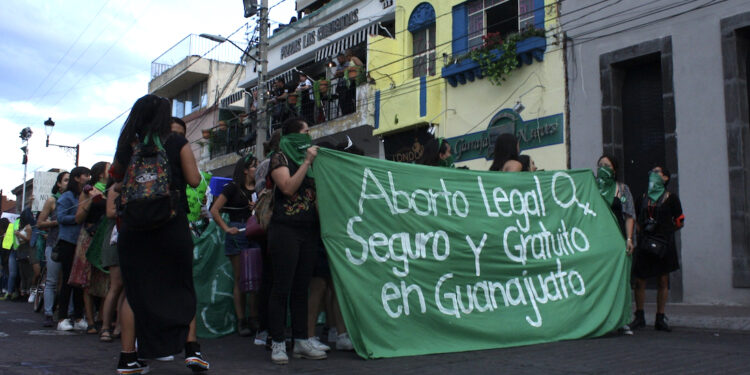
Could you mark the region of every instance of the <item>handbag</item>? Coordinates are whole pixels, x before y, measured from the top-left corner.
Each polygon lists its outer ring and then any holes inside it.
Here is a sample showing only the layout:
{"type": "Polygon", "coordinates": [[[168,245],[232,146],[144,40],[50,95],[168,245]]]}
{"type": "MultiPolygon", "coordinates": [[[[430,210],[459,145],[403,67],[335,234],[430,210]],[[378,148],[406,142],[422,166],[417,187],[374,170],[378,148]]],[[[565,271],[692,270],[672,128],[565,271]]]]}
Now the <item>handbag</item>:
{"type": "Polygon", "coordinates": [[[90,276],[91,266],[86,257],[86,253],[91,242],[91,237],[86,230],[81,230],[81,231],[78,237],[74,258],[68,283],[70,286],[83,288],[88,286],[90,276]]]}
{"type": "Polygon", "coordinates": [[[262,252],[260,248],[249,248],[241,251],[240,256],[240,268],[239,283],[240,289],[244,292],[259,290],[261,285],[262,275],[262,252]]]}
{"type": "Polygon", "coordinates": [[[247,238],[252,240],[261,238],[265,236],[266,232],[260,225],[258,222],[257,217],[253,215],[249,217],[247,221],[245,230],[245,234],[247,238]]]}
{"type": "Polygon", "coordinates": [[[644,250],[644,252],[652,256],[656,257],[660,259],[666,255],[668,243],[665,239],[655,236],[656,235],[647,234],[641,243],[640,248],[644,250]]]}

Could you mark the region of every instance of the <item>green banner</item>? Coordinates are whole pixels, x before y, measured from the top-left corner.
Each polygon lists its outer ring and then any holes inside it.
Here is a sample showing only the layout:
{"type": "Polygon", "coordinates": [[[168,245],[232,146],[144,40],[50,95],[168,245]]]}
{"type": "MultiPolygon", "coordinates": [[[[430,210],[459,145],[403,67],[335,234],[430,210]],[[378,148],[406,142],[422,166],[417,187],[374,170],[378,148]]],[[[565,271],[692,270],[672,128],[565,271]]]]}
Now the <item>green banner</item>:
{"type": "Polygon", "coordinates": [[[600,195],[591,171],[583,170],[524,173],[480,172],[397,163],[321,149],[314,164],[323,238],[328,254],[343,316],[357,353],[365,359],[498,348],[604,335],[624,325],[630,316],[629,257],[615,218],[600,195]]]}

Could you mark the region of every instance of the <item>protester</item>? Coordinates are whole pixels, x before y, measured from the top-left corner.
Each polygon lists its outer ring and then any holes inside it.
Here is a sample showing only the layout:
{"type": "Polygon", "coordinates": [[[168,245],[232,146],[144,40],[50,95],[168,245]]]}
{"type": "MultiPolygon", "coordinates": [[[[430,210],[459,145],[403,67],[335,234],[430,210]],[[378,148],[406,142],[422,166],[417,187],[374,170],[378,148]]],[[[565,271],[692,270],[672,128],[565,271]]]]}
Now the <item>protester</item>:
{"type": "Polygon", "coordinates": [[[47,232],[45,252],[46,266],[46,274],[44,294],[44,327],[54,327],[53,316],[54,298],[57,288],[61,266],[59,262],[51,259],[52,250],[57,241],[59,229],[57,220],[56,207],[57,201],[68,186],[69,172],[60,172],[57,177],[55,184],[52,189],[52,196],[46,200],[40,213],[37,222],[38,227],[47,232]]]}
{"type": "Polygon", "coordinates": [[[298,358],[323,359],[327,357],[324,351],[316,350],[308,339],[307,322],[308,288],[316,258],[320,236],[314,184],[308,173],[317,153],[318,146],[312,146],[308,124],[301,118],[291,118],[283,124],[280,145],[281,152],[274,153],[271,157],[269,172],[275,186],[273,212],[268,237],[273,270],[273,282],[269,304],[269,330],[272,340],[272,362],[279,364],[289,363],[285,344],[284,323],[286,319],[286,304],[288,298],[291,310],[292,332],[294,340],[294,356],[298,358]]]}
{"type": "MultiPolygon", "coordinates": [[[[123,302],[120,315],[122,349],[117,369],[120,374],[147,373],[149,369],[147,363],[138,359],[158,358],[176,354],[184,347],[186,365],[195,371],[207,371],[210,365],[202,357],[195,333],[196,298],[192,275],[192,255],[193,245],[186,214],[188,207],[184,192],[187,184],[194,187],[200,183],[200,177],[193,154],[186,139],[170,131],[171,109],[169,100],[152,95],[146,95],[136,101],[118,139],[117,150],[110,174],[117,181],[122,181],[134,155],[134,147],[140,143],[144,144],[149,140],[165,150],[170,178],[168,182],[170,193],[179,198],[168,214],[169,221],[154,229],[137,230],[129,220],[122,220],[118,231],[118,252],[126,298],[123,302]],[[136,354],[136,337],[138,345],[136,354]]],[[[134,175],[132,181],[126,180],[122,183],[123,194],[128,189],[136,189],[134,175]]]]}
{"type": "Polygon", "coordinates": [[[18,269],[18,291],[18,301],[26,301],[29,297],[29,289],[32,279],[32,263],[33,253],[31,245],[32,231],[32,227],[36,222],[31,211],[30,204],[34,199],[30,197],[28,200],[29,205],[22,211],[19,220],[19,227],[15,231],[16,247],[15,251],[16,265],[18,269]]]}
{"type": "Polygon", "coordinates": [[[534,162],[532,158],[528,155],[519,155],[519,162],[521,163],[522,167],[522,171],[527,172],[533,172],[537,171],[537,167],[534,162]]]}
{"type": "MultiPolygon", "coordinates": [[[[106,279],[101,270],[100,258],[101,243],[91,243],[96,239],[101,237],[104,233],[97,234],[97,230],[103,230],[101,221],[105,214],[106,208],[105,192],[107,181],[107,172],[111,163],[101,161],[93,165],[91,169],[92,178],[84,188],[79,197],[79,203],[76,213],[76,222],[82,225],[81,235],[82,239],[77,246],[81,246],[76,255],[82,258],[81,260],[91,264],[87,284],[84,288],[84,304],[88,326],[87,333],[92,334],[98,333],[95,320],[95,297],[106,297],[106,279]],[[94,259],[97,263],[89,262],[94,259]]],[[[100,312],[104,309],[100,308],[100,312]]]]}
{"type": "Polygon", "coordinates": [[[667,169],[657,165],[650,171],[648,189],[639,206],[638,221],[638,247],[634,254],[633,275],[636,280],[636,289],[635,294],[636,306],[635,317],[630,326],[631,330],[644,327],[646,323],[644,313],[646,278],[656,277],[658,281],[657,310],[655,321],[655,329],[668,332],[672,331],[665,318],[665,307],[668,296],[669,278],[669,273],[680,269],[675,241],[675,232],[683,227],[684,217],[680,201],[677,195],[666,191],[671,175],[667,169]]]}
{"type": "Polygon", "coordinates": [[[278,124],[283,123],[287,116],[288,116],[287,99],[289,92],[283,78],[279,77],[274,80],[274,87],[272,91],[272,98],[268,101],[272,109],[273,123],[278,124]]]}
{"type": "Polygon", "coordinates": [[[177,117],[172,117],[170,127],[171,131],[181,135],[184,137],[186,134],[187,130],[186,123],[181,119],[177,117]]]}
{"type": "Polygon", "coordinates": [[[76,246],[81,229],[81,225],[76,220],[77,207],[79,203],[79,196],[90,179],[91,171],[85,167],[76,167],[70,172],[68,186],[66,190],[57,201],[56,214],[59,225],[58,240],[50,258],[60,262],[62,274],[61,285],[57,300],[58,306],[58,321],[57,330],[63,331],[88,329],[88,325],[83,319],[83,289],[69,285],[68,281],[70,277],[76,250],[76,246]],[[72,293],[74,325],[68,317],[68,308],[71,295],[72,293]]]}
{"type": "Polygon", "coordinates": [[[0,218],[0,234],[3,235],[2,244],[0,248],[0,255],[1,269],[2,273],[0,275],[0,300],[7,300],[8,292],[7,288],[8,284],[8,259],[10,251],[12,239],[12,225],[9,219],[5,218],[0,218]],[[10,234],[7,232],[10,227],[10,234]]]}
{"type": "MultiPolygon", "coordinates": [[[[258,329],[254,341],[254,345],[266,345],[268,341],[268,311],[270,292],[272,286],[273,280],[272,260],[268,252],[267,240],[265,238],[260,247],[263,249],[261,286],[258,295],[258,329]]],[[[273,132],[269,140],[263,144],[263,151],[266,158],[259,164],[256,170],[255,179],[256,183],[255,188],[256,193],[259,194],[265,189],[274,187],[266,185],[267,177],[270,178],[268,171],[272,154],[279,152],[279,145],[281,137],[281,128],[273,132]]]]}
{"type": "Polygon", "coordinates": [[[257,160],[252,154],[248,154],[235,164],[232,181],[225,185],[221,193],[216,200],[210,210],[212,217],[225,233],[225,255],[230,258],[233,270],[234,284],[233,292],[235,313],[238,321],[238,332],[241,337],[249,336],[258,329],[257,299],[251,300],[251,307],[255,307],[248,318],[245,313],[246,299],[246,294],[240,287],[241,259],[241,252],[252,247],[258,247],[258,245],[252,246],[243,232],[247,222],[251,215],[257,198],[255,191],[255,176],[257,164],[257,160]],[[222,217],[222,213],[228,214],[229,222],[225,222],[222,217]]]}
{"type": "MultiPolygon", "coordinates": [[[[600,157],[597,163],[598,167],[596,179],[600,192],[606,203],[610,206],[613,213],[618,222],[622,234],[626,240],[626,252],[628,256],[632,255],[634,248],[634,238],[633,240],[636,213],[635,212],[635,204],[631,193],[629,187],[625,184],[616,180],[616,174],[618,165],[616,160],[613,156],[605,154],[600,157]]],[[[621,332],[627,335],[632,335],[633,333],[629,325],[621,326],[621,332]]]]}
{"type": "Polygon", "coordinates": [[[452,154],[450,144],[442,138],[432,139],[425,144],[423,154],[416,162],[418,164],[433,166],[454,167],[454,158],[452,154]]]}
{"type": "Polygon", "coordinates": [[[342,115],[350,114],[356,111],[356,74],[359,74],[358,70],[362,68],[363,64],[361,60],[354,55],[352,49],[348,49],[343,53],[337,54],[337,69],[335,74],[338,79],[337,92],[339,99],[339,105],[342,115]]]}
{"type": "Polygon", "coordinates": [[[494,148],[494,159],[489,171],[516,172],[522,171],[523,167],[519,161],[520,143],[514,135],[509,133],[505,133],[498,136],[494,148]]]}
{"type": "Polygon", "coordinates": [[[119,265],[119,258],[117,252],[116,209],[116,205],[115,201],[119,194],[111,186],[113,181],[109,181],[107,189],[106,212],[107,223],[105,227],[101,247],[101,251],[102,267],[109,272],[109,287],[103,303],[102,316],[102,328],[100,334],[100,342],[111,342],[120,335],[119,321],[112,325],[112,319],[116,311],[120,311],[119,307],[124,299],[122,277],[119,265]]]}

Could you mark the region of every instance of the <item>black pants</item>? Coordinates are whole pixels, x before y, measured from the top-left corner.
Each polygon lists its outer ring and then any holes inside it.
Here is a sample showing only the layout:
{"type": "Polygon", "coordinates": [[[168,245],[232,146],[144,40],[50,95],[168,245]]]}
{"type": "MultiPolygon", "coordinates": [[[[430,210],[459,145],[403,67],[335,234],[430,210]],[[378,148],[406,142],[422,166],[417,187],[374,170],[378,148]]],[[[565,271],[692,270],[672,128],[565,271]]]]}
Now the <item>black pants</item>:
{"type": "Polygon", "coordinates": [[[58,259],[62,267],[62,278],[59,284],[61,285],[57,300],[58,302],[58,319],[60,320],[68,318],[68,308],[71,292],[73,297],[74,312],[72,318],[79,319],[83,317],[83,291],[81,288],[73,287],[68,284],[75,255],[75,251],[76,245],[60,239],[57,244],[58,259]]]}
{"type": "Polygon", "coordinates": [[[268,313],[269,299],[273,281],[273,272],[271,256],[268,250],[268,241],[264,241],[267,243],[262,244],[263,252],[263,258],[261,287],[258,293],[258,310],[259,330],[261,331],[269,329],[268,313]]]}
{"type": "Polygon", "coordinates": [[[292,336],[296,339],[307,339],[307,321],[308,289],[317,257],[317,250],[320,234],[318,229],[306,229],[273,222],[269,228],[269,242],[273,273],[273,282],[270,294],[268,311],[269,333],[274,341],[279,342],[284,341],[284,323],[286,319],[286,302],[288,297],[290,302],[292,329],[292,336]]]}

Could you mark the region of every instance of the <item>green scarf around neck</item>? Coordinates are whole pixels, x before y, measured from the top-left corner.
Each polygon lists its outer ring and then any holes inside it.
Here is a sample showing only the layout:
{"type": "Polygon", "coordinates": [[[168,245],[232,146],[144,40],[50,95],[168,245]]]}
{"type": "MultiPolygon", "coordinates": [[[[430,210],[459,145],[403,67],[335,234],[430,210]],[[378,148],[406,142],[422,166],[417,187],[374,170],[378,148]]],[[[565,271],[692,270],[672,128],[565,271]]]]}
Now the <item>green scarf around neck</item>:
{"type": "Polygon", "coordinates": [[[598,186],[600,192],[605,201],[610,205],[612,204],[614,199],[617,185],[616,184],[614,171],[610,168],[606,166],[601,166],[597,172],[597,179],[596,179],[598,186]]]}
{"type": "Polygon", "coordinates": [[[453,155],[452,155],[445,159],[440,159],[438,162],[438,166],[443,167],[451,168],[455,168],[454,161],[455,159],[453,155]]]}
{"type": "Polygon", "coordinates": [[[53,194],[53,196],[55,199],[56,200],[60,199],[59,198],[62,194],[60,192],[56,192],[58,193],[53,194]]]}
{"type": "Polygon", "coordinates": [[[663,194],[664,194],[665,190],[664,182],[659,174],[653,172],[649,174],[648,196],[651,201],[656,202],[660,199],[663,194]]]}
{"type": "MultiPolygon", "coordinates": [[[[301,166],[305,159],[307,149],[312,146],[312,140],[309,134],[297,133],[281,136],[279,147],[282,152],[297,165],[301,166]]],[[[308,169],[307,176],[312,177],[312,170],[308,169]]]]}
{"type": "Polygon", "coordinates": [[[98,181],[93,187],[102,192],[105,192],[106,188],[106,184],[104,182],[98,181]]]}

